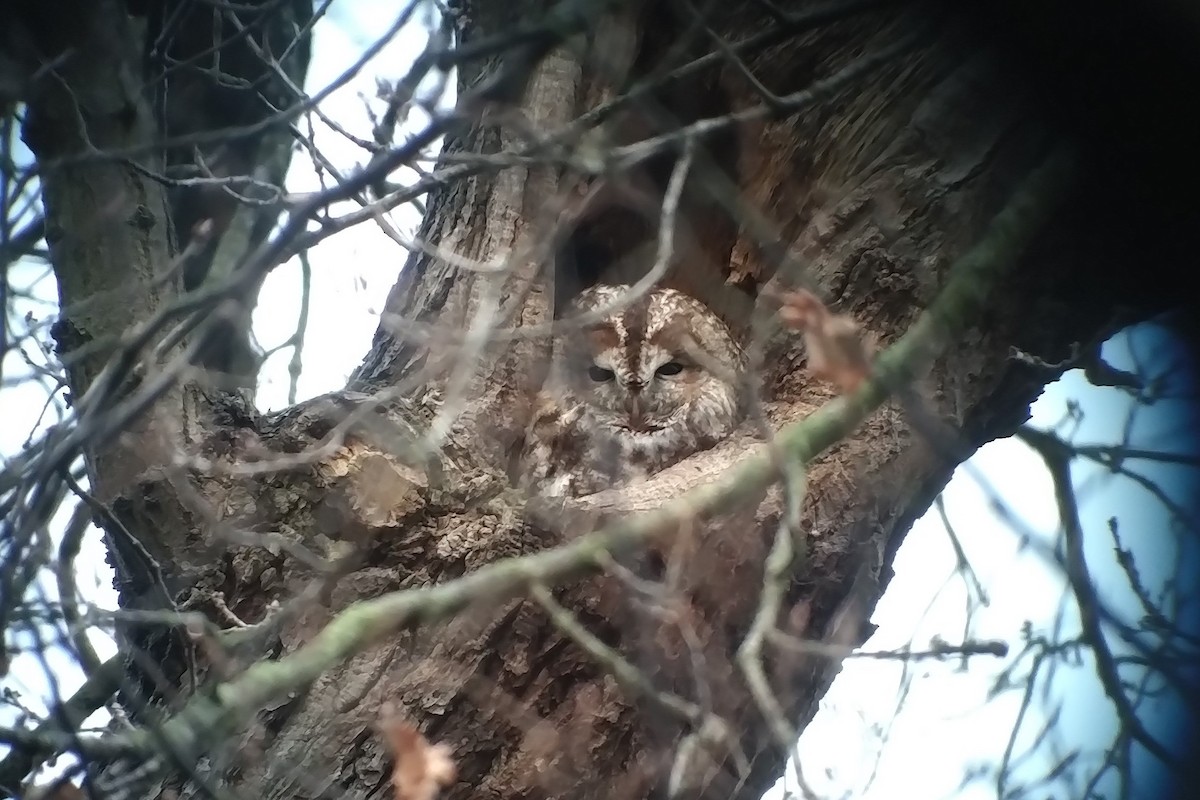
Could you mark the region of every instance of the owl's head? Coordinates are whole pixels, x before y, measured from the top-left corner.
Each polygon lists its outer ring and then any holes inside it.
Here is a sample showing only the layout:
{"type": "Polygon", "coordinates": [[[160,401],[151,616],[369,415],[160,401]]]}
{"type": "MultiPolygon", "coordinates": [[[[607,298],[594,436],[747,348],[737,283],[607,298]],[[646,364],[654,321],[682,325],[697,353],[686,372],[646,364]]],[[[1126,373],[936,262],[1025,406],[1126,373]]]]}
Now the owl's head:
{"type": "MultiPolygon", "coordinates": [[[[626,307],[565,335],[561,345],[560,376],[575,396],[585,403],[596,422],[622,435],[653,436],[685,428],[699,438],[723,436],[733,429],[738,411],[738,386],[746,359],[726,324],[702,303],[674,289],[655,289],[626,307]]],[[[630,287],[602,285],[584,291],[572,304],[577,312],[607,307],[628,293],[630,287]]]]}

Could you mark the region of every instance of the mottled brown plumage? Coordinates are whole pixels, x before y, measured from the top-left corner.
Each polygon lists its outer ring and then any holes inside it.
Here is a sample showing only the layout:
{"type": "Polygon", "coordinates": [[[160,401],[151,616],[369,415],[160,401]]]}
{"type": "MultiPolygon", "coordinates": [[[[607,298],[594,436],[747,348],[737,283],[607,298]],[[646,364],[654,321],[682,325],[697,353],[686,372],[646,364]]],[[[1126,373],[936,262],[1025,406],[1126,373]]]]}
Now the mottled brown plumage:
{"type": "MultiPolygon", "coordinates": [[[[739,387],[746,358],[725,323],[699,301],[673,289],[655,289],[623,308],[604,315],[600,321],[572,327],[557,340],[550,379],[537,404],[525,448],[523,485],[545,495],[584,495],[647,476],[715,444],[734,430],[740,419],[739,387]]],[[[630,291],[628,286],[598,285],[578,295],[566,318],[612,305],[630,291]]]]}

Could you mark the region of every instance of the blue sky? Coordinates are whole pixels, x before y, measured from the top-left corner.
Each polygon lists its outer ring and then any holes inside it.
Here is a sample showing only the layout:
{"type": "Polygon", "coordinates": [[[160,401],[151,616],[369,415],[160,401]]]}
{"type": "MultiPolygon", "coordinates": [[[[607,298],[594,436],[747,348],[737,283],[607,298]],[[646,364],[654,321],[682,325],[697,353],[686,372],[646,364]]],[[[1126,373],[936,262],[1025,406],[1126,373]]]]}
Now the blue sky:
{"type": "MultiPolygon", "coordinates": [[[[935,508],[916,523],[896,555],[894,577],[872,620],[880,627],[863,649],[920,648],[933,640],[998,639],[1010,643],[1010,657],[973,656],[966,671],[958,661],[914,663],[907,672],[895,662],[849,660],[822,704],[823,710],[801,739],[801,764],[821,766],[804,772],[811,785],[864,798],[921,797],[996,798],[994,763],[1005,750],[1022,704],[1023,685],[991,697],[988,692],[1000,673],[1018,658],[1023,627],[1048,635],[1060,624],[1063,639],[1078,630],[1078,616],[1059,568],[1048,560],[1044,548],[1057,543],[1059,523],[1050,477],[1040,458],[1016,438],[988,443],[955,474],[943,493],[946,515],[990,603],[980,606],[959,569],[945,526],[935,508]],[[962,788],[963,775],[976,771],[980,778],[962,788]],[[865,774],[875,780],[869,788],[855,787],[865,774]],[[886,744],[874,731],[884,724],[886,744]]],[[[1086,555],[1100,593],[1115,608],[1136,621],[1139,609],[1108,537],[1108,520],[1115,517],[1147,587],[1160,587],[1171,575],[1195,573],[1198,563],[1195,535],[1179,537],[1170,527],[1166,510],[1133,481],[1081,462],[1073,470],[1086,537],[1086,555]],[[1189,547],[1183,555],[1173,552],[1180,540],[1189,547]]],[[[1032,408],[1031,426],[1057,430],[1078,444],[1118,444],[1127,421],[1132,417],[1130,441],[1135,446],[1194,455],[1195,410],[1187,400],[1163,400],[1146,410],[1116,389],[1091,387],[1078,370],[1049,386],[1032,408]],[[1076,426],[1060,426],[1072,402],[1083,411],[1076,426]]],[[[1057,735],[1044,741],[1016,772],[1009,788],[1040,779],[1073,746],[1098,754],[1114,740],[1117,720],[1096,678],[1091,658],[1085,654],[1076,665],[1061,663],[1051,678],[1041,673],[1036,701],[1022,723],[1013,753],[1026,751],[1053,708],[1061,706],[1057,735]]],[[[1147,324],[1113,338],[1103,355],[1117,368],[1134,369],[1134,354],[1141,354],[1142,367],[1168,371],[1180,394],[1194,394],[1194,376],[1172,364],[1185,353],[1157,325],[1147,324]]],[[[1141,463],[1134,467],[1196,513],[1194,470],[1141,463]]],[[[1135,753],[1136,797],[1157,797],[1158,762],[1135,753]]],[[[1162,713],[1178,713],[1178,702],[1168,699],[1153,709],[1153,733],[1178,740],[1162,713]]],[[[1061,782],[1037,797],[1077,797],[1078,788],[1061,782]]],[[[1190,629],[1198,630],[1194,594],[1190,629]]],[[[1026,674],[1029,659],[1025,657],[1017,674],[1026,674]]]]}

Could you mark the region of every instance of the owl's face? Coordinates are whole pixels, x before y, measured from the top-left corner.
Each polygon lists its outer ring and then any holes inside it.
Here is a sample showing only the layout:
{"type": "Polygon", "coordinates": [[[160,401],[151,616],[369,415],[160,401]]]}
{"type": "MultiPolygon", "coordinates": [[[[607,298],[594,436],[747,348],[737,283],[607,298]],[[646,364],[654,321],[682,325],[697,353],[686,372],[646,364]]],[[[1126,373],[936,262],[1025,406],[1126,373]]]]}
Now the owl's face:
{"type": "MultiPolygon", "coordinates": [[[[596,424],[626,439],[659,439],[686,430],[698,438],[717,438],[728,433],[737,414],[739,378],[745,358],[726,325],[702,303],[673,289],[657,289],[599,322],[567,335],[562,345],[561,376],[574,395],[584,403],[596,424]]],[[[628,291],[628,286],[597,286],[582,293],[573,304],[577,310],[608,305],[628,291]]]]}

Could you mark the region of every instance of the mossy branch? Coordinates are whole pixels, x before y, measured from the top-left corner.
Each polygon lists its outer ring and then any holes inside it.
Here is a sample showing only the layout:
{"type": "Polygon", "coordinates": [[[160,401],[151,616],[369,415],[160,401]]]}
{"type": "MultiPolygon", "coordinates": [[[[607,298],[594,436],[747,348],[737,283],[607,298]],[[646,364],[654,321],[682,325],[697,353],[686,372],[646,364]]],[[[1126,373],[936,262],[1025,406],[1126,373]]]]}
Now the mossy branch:
{"type": "MultiPolygon", "coordinates": [[[[400,591],[355,604],[344,610],[307,644],[278,661],[257,664],[210,695],[197,696],[174,718],[155,728],[108,737],[74,740],[74,747],[99,756],[153,752],[165,745],[198,754],[214,741],[239,729],[266,703],[307,686],[321,674],[401,629],[449,618],[472,604],[501,601],[537,585],[554,586],[593,570],[612,557],[674,533],[684,521],[702,519],[730,510],[760,496],[778,476],[778,462],[767,452],[751,455],[716,481],[694,489],[652,511],[615,520],[599,530],[552,550],[503,560],[445,584],[400,591]]],[[[853,432],[896,388],[904,386],[965,329],[984,307],[987,298],[1068,193],[1076,170],[1075,156],[1065,148],[1056,152],[1028,176],[980,239],[951,269],[949,280],[939,296],[901,339],[881,354],[875,363],[872,378],[853,394],[837,398],[803,420],[781,429],[775,441],[793,463],[805,464],[853,432]]]]}

